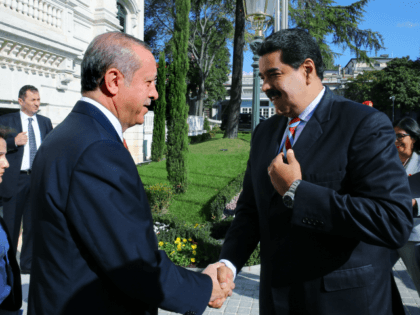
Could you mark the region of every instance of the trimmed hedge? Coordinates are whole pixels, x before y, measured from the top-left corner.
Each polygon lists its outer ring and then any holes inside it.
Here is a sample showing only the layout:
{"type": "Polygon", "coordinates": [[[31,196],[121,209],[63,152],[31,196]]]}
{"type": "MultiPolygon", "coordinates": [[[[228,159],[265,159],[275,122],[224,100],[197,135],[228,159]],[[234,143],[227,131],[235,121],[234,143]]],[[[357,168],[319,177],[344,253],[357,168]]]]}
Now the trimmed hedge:
{"type": "Polygon", "coordinates": [[[188,139],[190,144],[200,143],[210,139],[212,138],[210,134],[211,133],[202,133],[204,134],[193,136],[189,136],[188,139]]]}
{"type": "Polygon", "coordinates": [[[233,198],[235,196],[240,192],[242,188],[243,180],[245,173],[243,172],[234,179],[226,186],[222,189],[221,189],[219,193],[210,204],[209,208],[210,214],[209,212],[210,219],[218,221],[222,219],[223,213],[226,206],[233,198]]]}
{"type": "MultiPolygon", "coordinates": [[[[219,240],[213,237],[213,235],[218,238],[224,239],[227,230],[232,222],[232,219],[224,220],[220,222],[214,223],[209,222],[203,225],[195,224],[196,225],[189,224],[182,220],[169,214],[165,215],[152,213],[154,222],[159,222],[168,225],[168,231],[160,230],[157,236],[158,242],[173,242],[177,237],[186,238],[186,239],[191,238],[196,242],[201,256],[196,258],[198,259],[197,267],[206,267],[207,265],[218,261],[223,243],[219,240]],[[221,234],[216,235],[216,232],[221,234]]],[[[259,245],[250,257],[245,266],[255,265],[260,264],[260,248],[259,245]]]]}
{"type": "Polygon", "coordinates": [[[173,196],[173,187],[165,183],[157,183],[157,184],[146,186],[144,187],[146,194],[152,213],[167,213],[170,203],[173,196]]]}

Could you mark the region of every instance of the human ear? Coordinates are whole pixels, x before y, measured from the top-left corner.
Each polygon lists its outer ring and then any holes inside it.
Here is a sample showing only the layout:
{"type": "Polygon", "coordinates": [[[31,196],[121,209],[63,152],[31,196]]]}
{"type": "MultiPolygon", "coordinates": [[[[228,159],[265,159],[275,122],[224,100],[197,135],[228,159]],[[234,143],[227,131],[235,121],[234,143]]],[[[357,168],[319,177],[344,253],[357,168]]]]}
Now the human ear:
{"type": "Polygon", "coordinates": [[[106,72],[104,76],[104,84],[103,82],[104,87],[111,95],[115,95],[118,93],[119,89],[123,83],[124,78],[122,74],[118,69],[114,68],[109,68],[106,72]]]}
{"type": "Polygon", "coordinates": [[[303,62],[302,66],[305,72],[305,76],[306,78],[307,84],[311,83],[311,81],[315,78],[313,77],[317,77],[315,64],[314,63],[312,59],[308,58],[303,62]]]}

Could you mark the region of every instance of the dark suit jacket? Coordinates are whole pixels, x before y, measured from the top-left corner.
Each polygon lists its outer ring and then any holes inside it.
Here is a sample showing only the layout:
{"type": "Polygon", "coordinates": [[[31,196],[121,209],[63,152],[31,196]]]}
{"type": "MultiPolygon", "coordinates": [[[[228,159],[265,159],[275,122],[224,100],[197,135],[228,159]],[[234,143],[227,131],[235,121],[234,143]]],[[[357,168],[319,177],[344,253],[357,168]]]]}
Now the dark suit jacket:
{"type": "Polygon", "coordinates": [[[262,314],[338,314],[343,315],[392,314],[391,291],[392,279],[388,248],[399,248],[407,242],[412,226],[411,198],[407,178],[394,145],[395,135],[389,119],[382,113],[370,107],[355,103],[335,95],[327,88],[324,96],[294,146],[295,155],[301,166],[303,180],[297,190],[293,211],[285,207],[279,194],[274,189],[266,170],[277,153],[287,122],[287,117],[275,116],[258,125],[253,135],[250,154],[242,192],[237,205],[236,216],[227,234],[220,258],[229,259],[237,268],[241,268],[260,240],[261,247],[260,309],[262,314]]]}
{"type": "MultiPolygon", "coordinates": [[[[24,146],[16,146],[14,139],[18,133],[22,132],[22,125],[20,115],[20,111],[17,112],[0,116],[0,125],[8,127],[14,130],[14,132],[10,133],[6,139],[7,147],[7,159],[10,165],[8,170],[3,174],[3,183],[0,187],[0,196],[5,197],[11,197],[17,192],[18,177],[21,167],[24,150],[24,146]]],[[[40,130],[41,138],[42,142],[46,136],[52,129],[51,119],[37,114],[36,116],[40,130]]]]}
{"type": "Polygon", "coordinates": [[[22,290],[21,283],[20,270],[16,258],[16,254],[15,250],[11,245],[11,239],[6,225],[0,216],[0,223],[3,229],[6,233],[9,244],[8,256],[10,269],[7,273],[8,280],[7,278],[8,283],[11,287],[11,291],[9,295],[0,305],[0,314],[2,314],[2,310],[12,311],[16,311],[20,309],[22,305],[22,290]]]}
{"type": "Polygon", "coordinates": [[[35,157],[31,185],[31,198],[35,207],[35,234],[28,309],[29,315],[86,314],[157,314],[157,307],[181,313],[201,314],[205,309],[210,298],[212,287],[211,279],[206,275],[195,273],[174,265],[163,251],[158,250],[157,240],[154,232],[152,218],[146,195],[134,162],[129,152],[124,147],[116,131],[104,114],[91,104],[79,101],[65,120],[50,133],[35,157]]]}

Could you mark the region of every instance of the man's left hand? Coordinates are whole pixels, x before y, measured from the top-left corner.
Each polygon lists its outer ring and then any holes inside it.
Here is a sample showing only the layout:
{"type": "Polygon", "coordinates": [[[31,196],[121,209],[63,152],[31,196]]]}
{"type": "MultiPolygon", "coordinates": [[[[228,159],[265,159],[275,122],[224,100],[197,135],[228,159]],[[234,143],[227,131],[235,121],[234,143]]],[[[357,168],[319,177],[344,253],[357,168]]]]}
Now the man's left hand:
{"type": "Polygon", "coordinates": [[[286,193],[294,181],[298,179],[302,179],[301,169],[299,162],[296,160],[293,149],[289,149],[287,152],[287,159],[288,165],[284,161],[284,153],[282,152],[274,159],[268,168],[268,173],[270,177],[272,183],[277,192],[282,196],[286,193]]]}

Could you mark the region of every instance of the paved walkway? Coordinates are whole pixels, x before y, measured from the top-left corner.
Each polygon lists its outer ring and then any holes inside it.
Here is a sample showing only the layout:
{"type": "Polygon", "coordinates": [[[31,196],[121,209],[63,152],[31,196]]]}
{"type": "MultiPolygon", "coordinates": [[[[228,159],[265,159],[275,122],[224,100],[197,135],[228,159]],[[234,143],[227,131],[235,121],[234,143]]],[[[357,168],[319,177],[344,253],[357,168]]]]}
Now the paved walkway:
{"type": "MultiPolygon", "coordinates": [[[[258,315],[259,313],[259,268],[255,266],[241,272],[236,279],[236,287],[232,296],[227,299],[221,309],[215,309],[207,308],[204,315],[258,315]]],[[[402,261],[400,259],[395,266],[393,271],[406,311],[406,315],[420,315],[420,299],[416,291],[413,283],[402,261]]],[[[30,277],[27,275],[22,275],[23,305],[23,315],[27,315],[27,301],[30,277]]],[[[175,314],[163,310],[159,310],[159,315],[170,315],[175,314]]]]}

